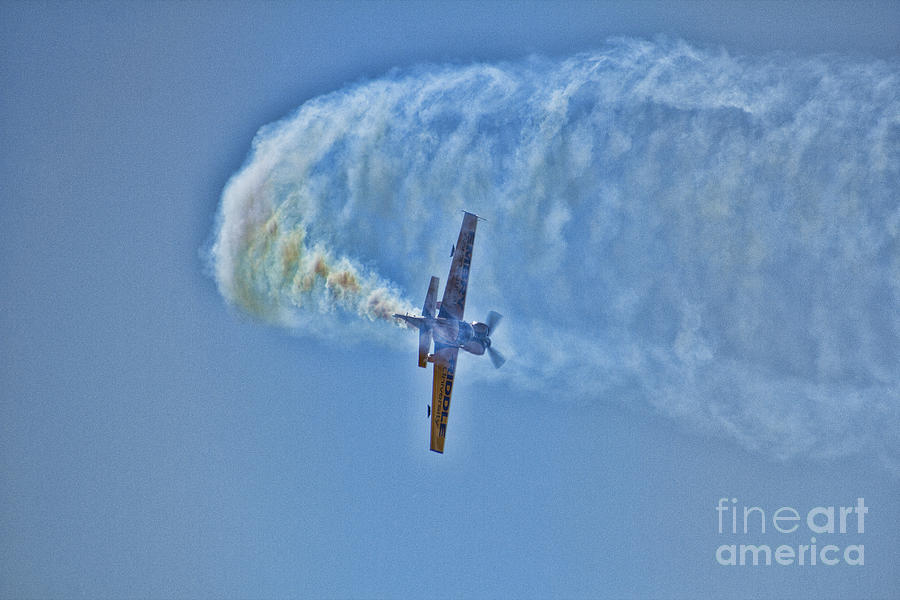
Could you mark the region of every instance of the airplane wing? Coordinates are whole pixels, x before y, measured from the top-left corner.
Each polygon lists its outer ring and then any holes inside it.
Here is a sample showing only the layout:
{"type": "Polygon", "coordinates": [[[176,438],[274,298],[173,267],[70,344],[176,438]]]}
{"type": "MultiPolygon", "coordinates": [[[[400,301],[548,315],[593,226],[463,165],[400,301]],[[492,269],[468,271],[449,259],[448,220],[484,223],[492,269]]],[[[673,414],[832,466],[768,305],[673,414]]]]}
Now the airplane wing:
{"type": "Polygon", "coordinates": [[[478,217],[471,213],[466,212],[464,217],[457,242],[454,251],[450,271],[439,311],[439,317],[452,318],[459,320],[463,319],[470,266],[478,217]]]}
{"type": "Polygon", "coordinates": [[[431,450],[439,453],[443,453],[449,409],[458,352],[458,348],[436,344],[434,356],[434,368],[431,422],[431,450]]]}

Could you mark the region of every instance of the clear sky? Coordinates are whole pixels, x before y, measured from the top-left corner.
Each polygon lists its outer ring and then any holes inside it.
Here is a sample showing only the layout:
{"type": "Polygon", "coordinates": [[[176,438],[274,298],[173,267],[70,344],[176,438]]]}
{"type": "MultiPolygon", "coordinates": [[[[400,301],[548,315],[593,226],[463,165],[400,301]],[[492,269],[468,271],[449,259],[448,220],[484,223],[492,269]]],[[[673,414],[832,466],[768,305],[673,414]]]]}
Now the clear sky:
{"type": "MultiPolygon", "coordinates": [[[[900,6],[896,3],[463,3],[292,3],[0,4],[0,203],[0,597],[748,597],[891,597],[900,583],[898,469],[857,439],[882,439],[882,452],[898,441],[896,380],[889,365],[856,366],[832,383],[855,390],[860,377],[883,377],[885,394],[872,400],[887,417],[882,422],[860,410],[841,451],[777,453],[777,446],[698,426],[649,399],[574,398],[549,383],[525,389],[492,374],[480,376],[478,357],[461,357],[445,455],[427,452],[429,375],[415,367],[415,344],[349,343],[258,324],[224,302],[200,252],[209,242],[224,187],[245,162],[255,133],[315,97],[416,64],[516,61],[535,53],[555,60],[603,46],[609,36],[684,38],[707,52],[788,61],[823,53],[898,73],[900,6]],[[722,497],[772,513],[780,507],[850,506],[865,497],[865,533],[817,537],[842,545],[864,543],[865,566],[721,566],[715,548],[726,543],[809,544],[810,531],[741,536],[717,533],[717,504],[722,497]]],[[[897,357],[896,298],[887,291],[865,313],[886,333],[855,357],[897,357]]],[[[431,249],[443,280],[458,222],[451,222],[431,249]]],[[[427,282],[414,264],[405,294],[418,304],[427,282]]],[[[509,336],[516,331],[514,314],[481,291],[476,307],[506,311],[509,336]]],[[[492,256],[490,222],[479,230],[475,258],[492,256]]],[[[403,264],[381,265],[406,286],[403,264]]],[[[879,92],[898,102],[897,77],[879,92]]],[[[829,424],[846,420],[845,406],[836,405],[829,424]]],[[[872,213],[894,215],[896,203],[872,213]]]]}

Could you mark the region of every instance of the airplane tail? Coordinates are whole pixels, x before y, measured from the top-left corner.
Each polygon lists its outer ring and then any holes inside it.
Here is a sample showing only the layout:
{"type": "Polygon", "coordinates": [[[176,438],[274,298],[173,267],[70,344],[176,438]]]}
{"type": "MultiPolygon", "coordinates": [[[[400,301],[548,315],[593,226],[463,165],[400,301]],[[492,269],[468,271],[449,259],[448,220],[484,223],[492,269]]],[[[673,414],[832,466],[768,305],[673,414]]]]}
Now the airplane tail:
{"type": "Polygon", "coordinates": [[[429,318],[433,318],[435,315],[436,301],[436,297],[439,284],[439,278],[432,276],[430,282],[423,308],[423,316],[429,318]]]}
{"type": "MultiPolygon", "coordinates": [[[[432,336],[430,327],[421,326],[419,334],[419,342],[418,365],[424,369],[427,365],[427,357],[431,346],[432,336]]],[[[425,300],[422,313],[426,319],[434,318],[436,306],[436,297],[439,284],[439,278],[432,276],[430,282],[427,294],[425,300]]]]}

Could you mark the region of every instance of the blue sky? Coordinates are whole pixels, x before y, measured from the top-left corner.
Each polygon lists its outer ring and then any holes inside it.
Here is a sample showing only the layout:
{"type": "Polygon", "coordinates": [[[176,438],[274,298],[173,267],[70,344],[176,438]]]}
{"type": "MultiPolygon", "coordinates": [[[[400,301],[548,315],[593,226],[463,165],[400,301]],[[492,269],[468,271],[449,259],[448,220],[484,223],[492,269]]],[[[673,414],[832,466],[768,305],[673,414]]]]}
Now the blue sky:
{"type": "MultiPolygon", "coordinates": [[[[245,162],[255,133],[313,98],[420,63],[517,61],[534,52],[555,60],[602,47],[609,36],[684,38],[714,57],[722,47],[731,55],[772,56],[786,62],[823,52],[897,73],[899,9],[896,4],[693,3],[547,4],[75,4],[3,4],[0,10],[0,127],[3,131],[0,310],[0,594],[4,597],[399,597],[403,596],[502,597],[889,597],[898,584],[898,478],[874,452],[794,453],[786,461],[720,431],[708,431],[646,399],[578,398],[549,384],[526,389],[483,371],[476,357],[462,357],[445,456],[427,452],[426,406],[431,377],[415,367],[414,344],[342,343],[326,336],[293,333],[247,319],[223,300],[199,250],[209,243],[224,186],[245,162]],[[716,534],[716,504],[721,496],[766,508],[847,505],[866,499],[865,567],[724,567],[714,562],[718,544],[747,540],[716,534]]],[[[450,222],[427,251],[445,279],[444,256],[459,223],[450,222]]],[[[858,434],[896,441],[896,422],[860,418],[858,434]]],[[[506,310],[509,335],[516,325],[501,301],[478,292],[476,308],[506,310]]],[[[490,222],[480,230],[475,252],[503,257],[491,244],[490,222]]],[[[889,330],[891,305],[866,304],[875,320],[889,330]]],[[[418,270],[413,265],[405,294],[419,303],[418,270]]],[[[363,256],[401,280],[404,267],[363,256]]],[[[875,399],[896,415],[896,395],[875,399]]],[[[853,386],[858,371],[837,378],[836,385],[853,386]]],[[[783,540],[771,533],[752,540],[775,545],[783,540]]],[[[790,544],[807,543],[808,537],[784,536],[790,544]]]]}

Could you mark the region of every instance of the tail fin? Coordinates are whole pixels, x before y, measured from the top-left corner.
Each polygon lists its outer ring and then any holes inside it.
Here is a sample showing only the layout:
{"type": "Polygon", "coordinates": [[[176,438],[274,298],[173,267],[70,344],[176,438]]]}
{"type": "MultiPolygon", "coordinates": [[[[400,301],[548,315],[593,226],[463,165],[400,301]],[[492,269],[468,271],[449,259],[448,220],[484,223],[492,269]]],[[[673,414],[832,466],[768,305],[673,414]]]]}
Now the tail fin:
{"type": "MultiPolygon", "coordinates": [[[[436,306],[436,297],[439,284],[439,278],[432,276],[429,285],[423,308],[423,316],[427,319],[434,318],[436,306]]],[[[430,327],[423,327],[420,330],[419,339],[418,365],[424,369],[427,365],[427,357],[431,346],[432,336],[430,327]]]]}

